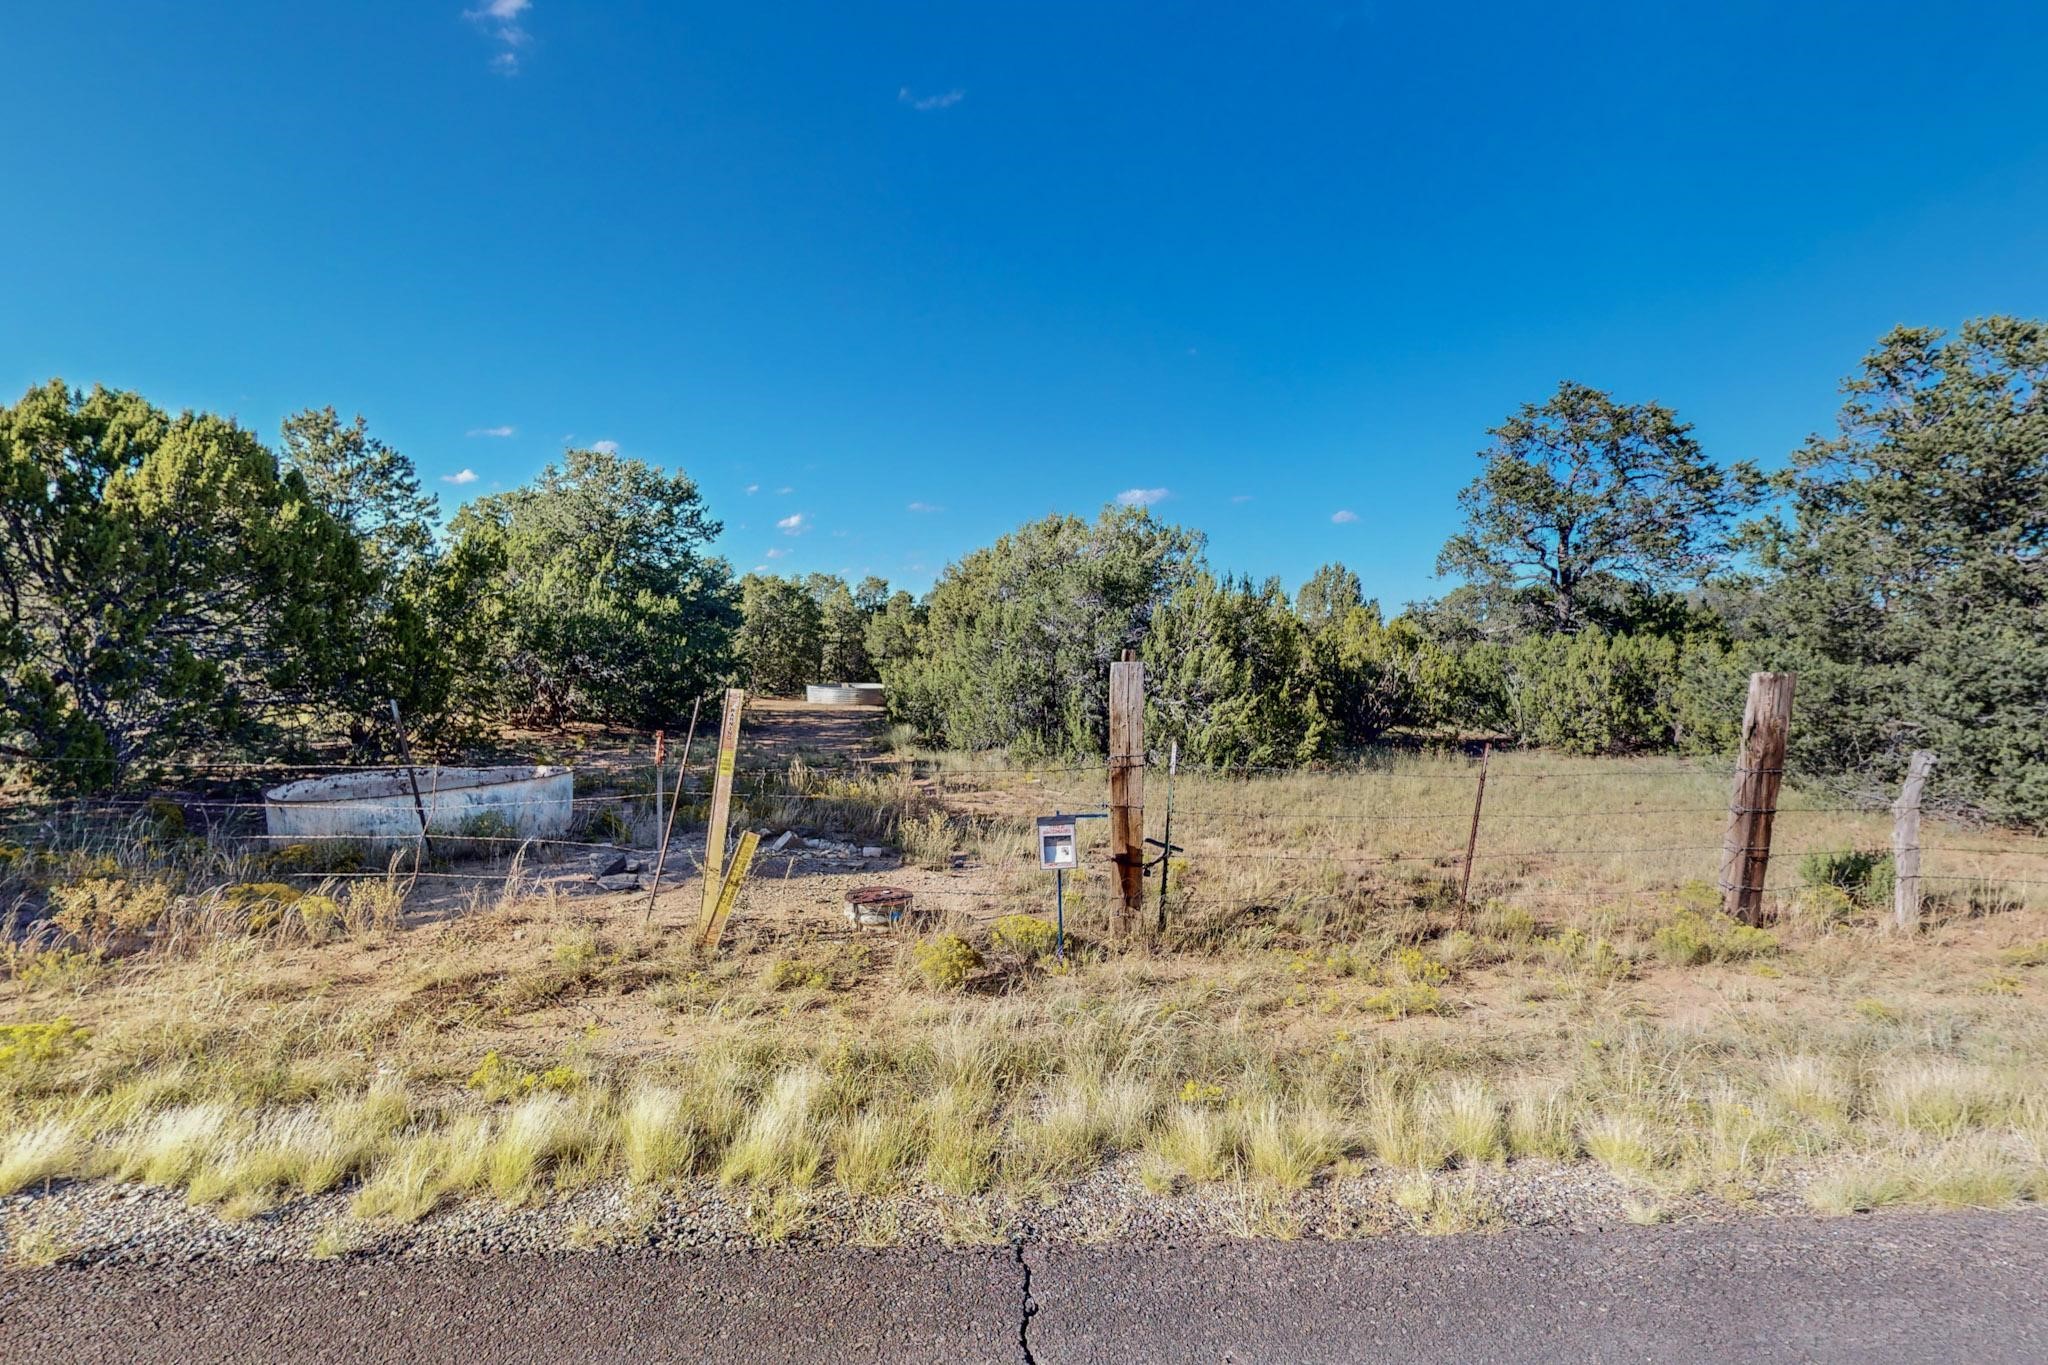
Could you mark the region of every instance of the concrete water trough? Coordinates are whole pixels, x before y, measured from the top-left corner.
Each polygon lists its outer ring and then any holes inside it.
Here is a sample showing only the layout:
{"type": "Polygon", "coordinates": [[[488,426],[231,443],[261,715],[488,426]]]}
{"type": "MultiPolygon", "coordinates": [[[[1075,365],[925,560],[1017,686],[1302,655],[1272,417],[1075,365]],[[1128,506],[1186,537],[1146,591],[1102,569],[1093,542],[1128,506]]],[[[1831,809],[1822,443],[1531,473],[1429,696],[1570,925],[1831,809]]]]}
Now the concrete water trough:
{"type": "Polygon", "coordinates": [[[421,821],[408,771],[417,779],[420,805],[425,808],[429,834],[534,838],[558,838],[568,832],[573,812],[573,772],[568,767],[523,765],[496,767],[423,767],[369,771],[291,782],[265,792],[265,828],[274,841],[352,839],[377,847],[418,839],[421,821]]]}
{"type": "Polygon", "coordinates": [[[845,683],[837,685],[807,685],[805,702],[816,705],[869,706],[878,707],[884,705],[884,688],[882,683],[845,683]]]}

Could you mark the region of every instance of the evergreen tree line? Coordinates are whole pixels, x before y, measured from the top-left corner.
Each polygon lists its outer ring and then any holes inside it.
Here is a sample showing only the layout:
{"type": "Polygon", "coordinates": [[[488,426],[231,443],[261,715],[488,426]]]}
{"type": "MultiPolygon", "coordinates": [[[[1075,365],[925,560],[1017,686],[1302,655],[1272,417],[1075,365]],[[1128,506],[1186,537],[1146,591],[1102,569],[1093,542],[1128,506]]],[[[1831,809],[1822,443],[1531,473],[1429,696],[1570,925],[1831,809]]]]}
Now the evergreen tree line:
{"type": "Polygon", "coordinates": [[[1388,615],[1345,567],[1328,565],[1297,592],[1208,571],[1201,536],[1129,508],[1031,523],[951,566],[904,626],[877,627],[868,641],[895,714],[939,744],[1100,753],[1106,740],[1107,664],[1132,647],[1148,662],[1148,740],[1208,765],[1285,765],[1332,758],[1400,735],[1487,735],[1584,754],[1729,752],[1737,738],[1748,673],[1760,669],[1799,673],[1790,761],[1803,771],[1889,789],[1916,748],[1937,752],[1936,797],[2007,821],[2048,822],[2048,326],[1992,317],[1956,330],[1895,329],[1847,381],[1835,432],[1809,438],[1778,471],[1709,459],[1676,413],[1569,383],[1493,428],[1478,477],[1459,495],[1464,527],[1445,544],[1437,567],[1459,587],[1388,615]]]}
{"type": "Polygon", "coordinates": [[[1032,522],[953,563],[921,600],[873,578],[738,576],[709,547],[721,531],[690,478],[603,450],[569,450],[530,485],[472,500],[445,523],[407,458],[327,408],[289,418],[273,448],[225,417],[160,411],[135,394],[44,384],[0,412],[0,753],[51,791],[97,791],[209,758],[291,758],[340,740],[361,757],[388,751],[387,696],[433,741],[509,723],[673,726],[694,699],[730,682],[781,695],[816,681],[882,680],[893,716],[936,744],[1037,754],[1100,753],[1106,737],[1107,664],[1132,647],[1147,661],[1151,738],[1204,765],[1285,765],[1336,758],[1397,736],[1486,735],[1580,753],[1724,753],[1734,740],[1749,671],[1798,671],[1793,760],[1803,769],[1892,784],[1915,747],[1938,751],[1937,792],[2004,820],[2048,820],[2048,327],[1993,317],[1956,330],[1896,329],[1847,381],[1835,433],[1809,438],[1778,471],[1710,459],[1677,413],[1570,382],[1494,427],[1437,568],[1456,587],[1440,598],[1384,612],[1346,567],[1329,564],[1298,591],[1211,572],[1202,535],[1131,507],[1032,522]]]}

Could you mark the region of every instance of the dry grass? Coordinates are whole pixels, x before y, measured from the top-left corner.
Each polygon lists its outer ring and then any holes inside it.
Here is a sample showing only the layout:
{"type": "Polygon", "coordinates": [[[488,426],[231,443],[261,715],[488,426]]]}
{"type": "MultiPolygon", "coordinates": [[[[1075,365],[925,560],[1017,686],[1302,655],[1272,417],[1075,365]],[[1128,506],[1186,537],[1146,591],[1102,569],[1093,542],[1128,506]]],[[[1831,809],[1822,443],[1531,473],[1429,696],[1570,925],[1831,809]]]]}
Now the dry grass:
{"type": "MultiPolygon", "coordinates": [[[[689,884],[643,929],[644,900],[531,893],[523,880],[442,922],[398,927],[385,880],[336,898],[345,919],[324,935],[185,921],[164,950],[0,981],[0,1155],[0,1194],[79,1177],[150,1181],[236,1217],[320,1190],[347,1189],[355,1221],[333,1235],[337,1255],[379,1222],[412,1222],[459,1198],[529,1204],[598,1178],[657,1188],[717,1179],[732,1188],[764,1241],[805,1236],[826,1180],[862,1202],[862,1237],[892,1237],[886,1200],[949,1195],[942,1215],[961,1241],[998,1235],[1004,1201],[1049,1199],[1122,1157],[1152,1194],[1210,1186],[1248,1235],[1292,1236],[1289,1196],[1366,1165],[1399,1173],[1399,1206],[1424,1231],[1485,1226],[1497,1219],[1480,1186],[1529,1162],[1596,1162],[1637,1187],[1646,1217],[1700,1191],[1785,1191],[1829,1211],[1905,1202],[1990,1207],[2039,1197],[2048,1183],[2048,906],[2021,886],[2038,846],[1990,831],[1929,837],[1989,852],[1929,855],[1951,892],[1915,940],[1885,932],[1872,906],[1782,920],[1762,940],[1733,934],[1691,882],[1712,872],[1726,780],[1705,767],[1497,756],[1471,914],[1449,896],[1471,796],[1462,760],[1413,757],[1371,774],[1179,780],[1172,932],[1157,950],[1104,948],[1105,878],[1094,848],[1067,904],[1078,946],[1064,965],[1023,950],[1017,921],[991,946],[996,919],[1045,908],[1023,821],[1033,811],[1090,800],[1089,775],[950,775],[943,801],[894,779],[792,773],[789,783],[880,829],[904,826],[929,867],[895,873],[992,963],[953,993],[921,984],[904,938],[854,934],[835,916],[843,879],[763,873],[712,960],[688,949],[689,884]]],[[[1881,844],[1882,818],[1825,812],[1826,799],[1793,794],[1780,830],[1793,849],[1881,844]]],[[[169,868],[116,868],[133,882],[169,868]]]]}

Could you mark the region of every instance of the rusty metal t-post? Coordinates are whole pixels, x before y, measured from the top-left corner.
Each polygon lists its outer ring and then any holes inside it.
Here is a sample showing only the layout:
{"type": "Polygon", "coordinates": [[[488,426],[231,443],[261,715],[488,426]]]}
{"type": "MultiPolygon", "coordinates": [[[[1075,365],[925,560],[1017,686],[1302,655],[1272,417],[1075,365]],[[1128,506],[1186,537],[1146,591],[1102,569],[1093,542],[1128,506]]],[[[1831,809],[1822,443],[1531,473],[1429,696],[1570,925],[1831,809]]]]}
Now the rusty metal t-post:
{"type": "Polygon", "coordinates": [[[643,924],[650,924],[653,911],[659,895],[660,884],[673,827],[687,778],[690,757],[702,701],[700,696],[694,703],[677,775],[674,796],[668,807],[667,817],[662,829],[661,840],[643,924]]]}
{"type": "Polygon", "coordinates": [[[1490,759],[1491,742],[1487,741],[1483,746],[1470,827],[1462,872],[1459,902],[1461,918],[1469,911],[1469,893],[1490,759]]]}
{"type": "Polygon", "coordinates": [[[394,697],[387,700],[401,755],[405,763],[412,798],[420,828],[420,854],[416,856],[414,870],[416,875],[425,857],[431,855],[431,844],[428,832],[428,818],[417,780],[417,774],[408,738],[404,728],[398,703],[394,697]]]}

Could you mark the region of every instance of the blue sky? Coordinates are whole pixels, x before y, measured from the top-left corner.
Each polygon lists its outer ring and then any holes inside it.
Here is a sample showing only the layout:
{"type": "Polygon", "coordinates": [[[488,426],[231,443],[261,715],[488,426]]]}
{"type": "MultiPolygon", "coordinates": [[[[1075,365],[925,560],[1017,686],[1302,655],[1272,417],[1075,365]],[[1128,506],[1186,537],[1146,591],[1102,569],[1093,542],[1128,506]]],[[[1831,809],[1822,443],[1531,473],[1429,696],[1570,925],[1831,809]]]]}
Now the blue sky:
{"type": "Polygon", "coordinates": [[[228,410],[271,438],[287,411],[331,402],[413,456],[446,503],[528,478],[564,446],[602,441],[698,477],[736,567],[878,573],[918,590],[951,558],[1049,510],[1087,513],[1127,491],[1208,534],[1216,566],[1298,583],[1322,560],[1345,560],[1390,604],[1441,590],[1430,571],[1489,425],[1567,377],[1678,408],[1716,457],[1775,460],[1834,415],[1837,382],[1889,325],[2048,312],[2048,12],[2039,5],[1570,6],[959,4],[717,6],[556,0],[357,0],[347,5],[67,3],[10,7],[0,94],[0,384],[10,396],[48,376],[136,388],[162,404],[228,410]]]}

